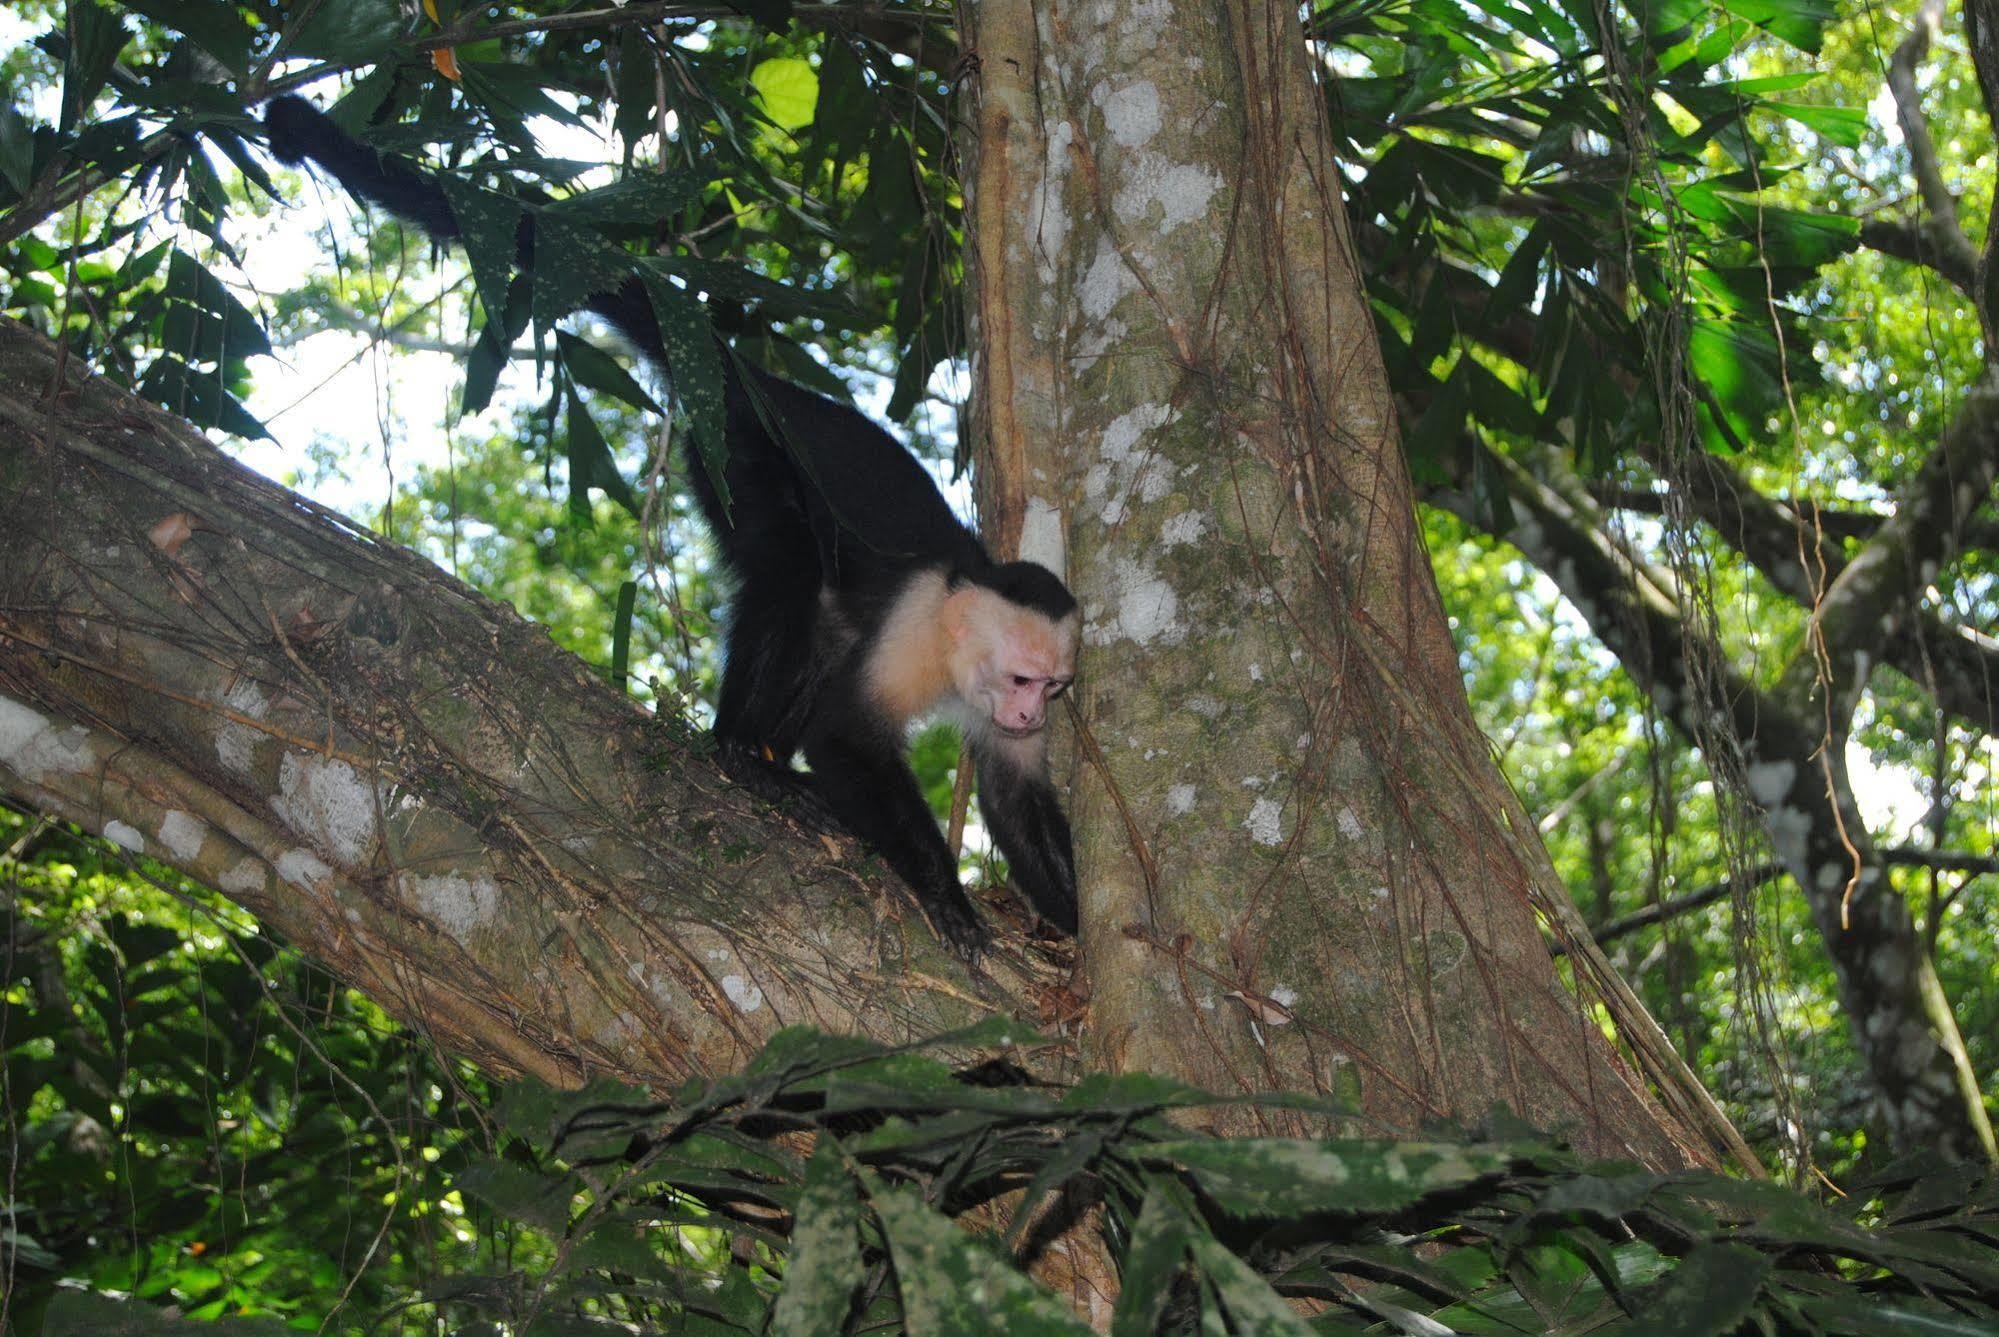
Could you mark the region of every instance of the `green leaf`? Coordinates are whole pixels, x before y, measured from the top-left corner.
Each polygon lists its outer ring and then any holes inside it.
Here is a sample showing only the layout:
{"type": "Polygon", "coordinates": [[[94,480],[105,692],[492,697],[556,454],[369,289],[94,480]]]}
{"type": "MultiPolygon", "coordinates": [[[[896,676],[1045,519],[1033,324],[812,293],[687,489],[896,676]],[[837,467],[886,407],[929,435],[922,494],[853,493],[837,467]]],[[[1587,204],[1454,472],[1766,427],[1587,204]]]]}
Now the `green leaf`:
{"type": "Polygon", "coordinates": [[[81,124],[131,35],[117,14],[94,0],[73,0],[67,7],[67,52],[64,64],[61,127],[66,133],[81,124]]]}
{"type": "Polygon", "coordinates": [[[562,257],[563,263],[534,265],[533,318],[537,326],[550,329],[558,318],[585,304],[590,297],[617,289],[631,273],[630,258],[605,242],[598,233],[545,211],[536,221],[535,240],[537,255],[562,257]]]}
{"type": "Polygon", "coordinates": [[[1010,1334],[1087,1334],[1088,1330],[1063,1301],[996,1256],[949,1218],[929,1208],[918,1195],[906,1189],[879,1187],[871,1193],[871,1204],[890,1247],[907,1330],[916,1337],[937,1334],[1004,1332],[1010,1334]]]}
{"type": "Polygon", "coordinates": [[[1310,1337],[1313,1331],[1266,1280],[1210,1234],[1195,1233],[1191,1242],[1195,1259],[1209,1278],[1229,1314],[1231,1332],[1266,1337],[1310,1337]]]}
{"type": "Polygon", "coordinates": [[[247,440],[274,439],[262,423],[249,413],[224,384],[220,370],[198,371],[170,353],[156,358],[136,387],[137,393],[200,426],[215,427],[247,440]]]}
{"type": "Polygon", "coordinates": [[[773,1312],[771,1330],[775,1333],[811,1337],[842,1332],[865,1274],[859,1243],[860,1213],[853,1182],[831,1137],[823,1135],[807,1166],[783,1288],[773,1312]]]}
{"type": "Polygon", "coordinates": [[[510,360],[513,345],[529,322],[530,278],[519,274],[506,289],[503,319],[497,320],[487,311],[466,366],[466,381],[461,402],[463,413],[470,414],[480,412],[489,404],[499,376],[510,360]]]}
{"type": "Polygon", "coordinates": [[[443,191],[457,222],[478,292],[490,323],[506,311],[510,280],[518,257],[518,231],[523,209],[514,199],[480,188],[451,173],[440,173],[434,178],[443,191]]]}
{"type": "Polygon", "coordinates": [[[1771,1271],[1772,1261],[1760,1252],[1734,1245],[1709,1243],[1689,1252],[1655,1295],[1640,1302],[1639,1319],[1628,1331],[1634,1337],[1715,1337],[1734,1332],[1755,1307],[1760,1289],[1771,1271]]]}
{"type": "Polygon", "coordinates": [[[1832,0],[1719,0],[1721,8],[1763,28],[1784,41],[1804,51],[1815,54],[1820,50],[1824,27],[1837,15],[1832,0]]]}
{"type": "Polygon", "coordinates": [[[332,0],[309,7],[303,23],[290,33],[289,54],[316,58],[339,64],[358,66],[373,64],[390,51],[402,36],[405,21],[396,0],[332,0]]]}
{"type": "Polygon", "coordinates": [[[634,173],[613,184],[572,196],[542,208],[542,218],[557,218],[569,223],[594,226],[619,225],[654,226],[680,212],[699,190],[703,178],[691,172],[666,173],[647,171],[634,173]]]}
{"type": "Polygon", "coordinates": [[[625,580],[620,586],[614,611],[612,653],[610,672],[611,681],[621,692],[625,691],[629,669],[631,634],[638,583],[634,580],[625,580]]]}
{"type": "Polygon", "coordinates": [[[187,1321],[145,1303],[120,1300],[94,1293],[65,1288],[57,1290],[43,1314],[42,1330],[46,1337],[152,1337],[156,1334],[172,1334],[176,1337],[194,1337],[205,1333],[220,1337],[280,1337],[288,1331],[283,1323],[271,1318],[238,1319],[217,1323],[187,1321]]]}
{"type": "Polygon", "coordinates": [[[812,123],[815,117],[820,81],[810,62],[800,57],[778,57],[762,61],[752,69],[749,77],[761,100],[765,114],[773,124],[788,132],[795,132],[812,123]]]}
{"type": "Polygon", "coordinates": [[[1186,1212],[1174,1199],[1174,1188],[1148,1176],[1145,1196],[1121,1260],[1121,1291],[1112,1323],[1112,1337],[1152,1337],[1171,1294],[1174,1279],[1186,1254],[1189,1241],[1189,1224],[1186,1212]]]}
{"type": "Polygon", "coordinates": [[[1143,1163],[1175,1166],[1189,1172],[1201,1190],[1234,1215],[1260,1217],[1281,1217],[1322,1212],[1378,1212],[1402,1209],[1429,1193],[1458,1186],[1506,1168],[1510,1157],[1498,1149],[1442,1143],[1268,1138],[1164,1141],[1133,1150],[1143,1163]]]}
{"type": "Polygon", "coordinates": [[[234,0],[121,0],[125,7],[191,39],[229,70],[238,74],[247,73],[253,34],[234,0]]]}
{"type": "Polygon", "coordinates": [[[640,510],[636,496],[618,468],[609,446],[573,385],[565,386],[567,456],[569,467],[569,503],[572,514],[587,521],[590,514],[588,488],[596,487],[637,517],[640,510]]]}
{"type": "Polygon", "coordinates": [[[17,196],[25,197],[33,185],[35,148],[33,132],[26,120],[8,102],[0,101],[0,177],[4,177],[17,196]]]}
{"type": "Polygon", "coordinates": [[[164,293],[169,300],[167,329],[161,340],[162,348],[183,356],[216,363],[269,354],[272,349],[260,322],[217,277],[184,252],[176,249],[170,257],[164,293]]]}
{"type": "Polygon", "coordinates": [[[1857,107],[1825,106],[1769,102],[1762,104],[1764,109],[1802,124],[1827,140],[1846,148],[1858,148],[1866,138],[1869,124],[1866,109],[1857,107]]]}
{"type": "Polygon", "coordinates": [[[734,355],[718,347],[713,331],[698,301],[651,269],[641,272],[659,330],[663,353],[671,376],[673,395],[687,417],[686,430],[692,431],[696,450],[710,483],[726,511],[730,501],[725,472],[727,453],[722,357],[734,355]]]}
{"type": "Polygon", "coordinates": [[[558,352],[571,376],[578,384],[612,396],[637,409],[663,413],[663,409],[615,359],[592,344],[565,331],[558,331],[556,338],[558,352]]]}
{"type": "Polygon", "coordinates": [[[507,1219],[534,1226],[559,1235],[569,1224],[572,1200],[580,1186],[565,1177],[540,1173],[514,1161],[492,1159],[477,1161],[461,1169],[455,1177],[456,1186],[507,1219]]]}
{"type": "Polygon", "coordinates": [[[791,15],[791,0],[724,0],[730,8],[752,19],[773,32],[783,31],[789,24],[791,15]]]}

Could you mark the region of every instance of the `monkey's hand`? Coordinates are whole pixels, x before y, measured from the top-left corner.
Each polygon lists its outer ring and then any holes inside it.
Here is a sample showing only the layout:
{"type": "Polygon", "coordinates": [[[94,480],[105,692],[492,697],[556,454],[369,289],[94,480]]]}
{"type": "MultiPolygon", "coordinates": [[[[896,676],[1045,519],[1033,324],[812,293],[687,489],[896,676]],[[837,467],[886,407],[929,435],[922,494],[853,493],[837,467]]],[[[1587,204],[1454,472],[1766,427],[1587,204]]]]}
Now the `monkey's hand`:
{"type": "Polygon", "coordinates": [[[946,946],[969,965],[977,965],[991,944],[991,934],[963,889],[958,889],[955,896],[918,897],[919,904],[932,929],[946,946]]]}

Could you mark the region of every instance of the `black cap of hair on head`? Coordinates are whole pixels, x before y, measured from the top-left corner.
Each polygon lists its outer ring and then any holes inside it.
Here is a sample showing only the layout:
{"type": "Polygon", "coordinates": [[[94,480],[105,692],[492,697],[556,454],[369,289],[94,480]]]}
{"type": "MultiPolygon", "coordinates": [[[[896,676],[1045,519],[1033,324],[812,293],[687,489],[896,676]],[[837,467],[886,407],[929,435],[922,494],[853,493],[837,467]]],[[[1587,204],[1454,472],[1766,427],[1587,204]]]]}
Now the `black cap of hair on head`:
{"type": "Polygon", "coordinates": [[[996,565],[973,579],[975,583],[992,590],[1016,605],[1035,611],[1053,620],[1061,620],[1076,610],[1077,602],[1065,584],[1052,572],[1040,564],[1027,561],[1018,561],[996,565]]]}

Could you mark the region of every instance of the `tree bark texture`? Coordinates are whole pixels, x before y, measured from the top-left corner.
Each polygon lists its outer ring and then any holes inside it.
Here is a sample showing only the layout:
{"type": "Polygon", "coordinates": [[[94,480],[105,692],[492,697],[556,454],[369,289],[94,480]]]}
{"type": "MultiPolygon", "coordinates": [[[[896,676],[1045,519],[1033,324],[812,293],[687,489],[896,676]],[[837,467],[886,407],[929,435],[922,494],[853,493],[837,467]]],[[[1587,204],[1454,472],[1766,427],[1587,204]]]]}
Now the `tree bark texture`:
{"type": "MultiPolygon", "coordinates": [[[[1559,979],[1536,915],[1594,949],[1475,725],[1419,532],[1309,53],[1291,7],[1271,0],[969,0],[960,13],[976,70],[970,203],[975,428],[992,469],[981,485],[1000,543],[1066,566],[1086,616],[1073,781],[1084,926],[1080,992],[1087,994],[1086,1061],[1093,1066],[1170,1072],[1216,1090],[1316,1089],[1355,1101],[1361,1130],[1410,1130],[1438,1120],[1478,1121],[1498,1102],[1596,1152],[1662,1165],[1706,1162],[1741,1144],[1612,971],[1584,969],[1581,990],[1559,979]],[[1591,1015],[1597,987],[1667,1106],[1620,1059],[1591,1015]]],[[[1291,1115],[1242,1107],[1213,1116],[1225,1130],[1289,1128],[1291,1115]]]]}
{"type": "Polygon", "coordinates": [[[403,1019],[502,1073],[532,1073],[562,1085],[602,1072],[657,1086],[736,1067],[778,1026],[797,1022],[895,1040],[938,1034],[993,1014],[1032,1013],[1060,978],[1033,950],[1000,951],[985,976],[970,976],[939,948],[905,892],[847,845],[807,837],[720,777],[687,727],[651,718],[530,623],[406,552],[233,463],[186,424],[80,371],[37,334],[0,320],[0,793],[75,822],[221,890],[403,1019]]]}

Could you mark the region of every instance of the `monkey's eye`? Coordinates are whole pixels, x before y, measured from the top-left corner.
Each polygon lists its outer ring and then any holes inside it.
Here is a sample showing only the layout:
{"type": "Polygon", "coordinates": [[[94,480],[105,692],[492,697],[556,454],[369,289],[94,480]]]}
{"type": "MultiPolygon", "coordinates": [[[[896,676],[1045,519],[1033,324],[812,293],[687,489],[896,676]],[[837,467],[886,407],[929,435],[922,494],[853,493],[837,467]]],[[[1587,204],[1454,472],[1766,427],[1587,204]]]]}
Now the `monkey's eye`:
{"type": "Polygon", "coordinates": [[[1033,679],[1023,675],[1012,675],[1012,682],[1015,687],[1026,687],[1032,683],[1033,679]]]}

